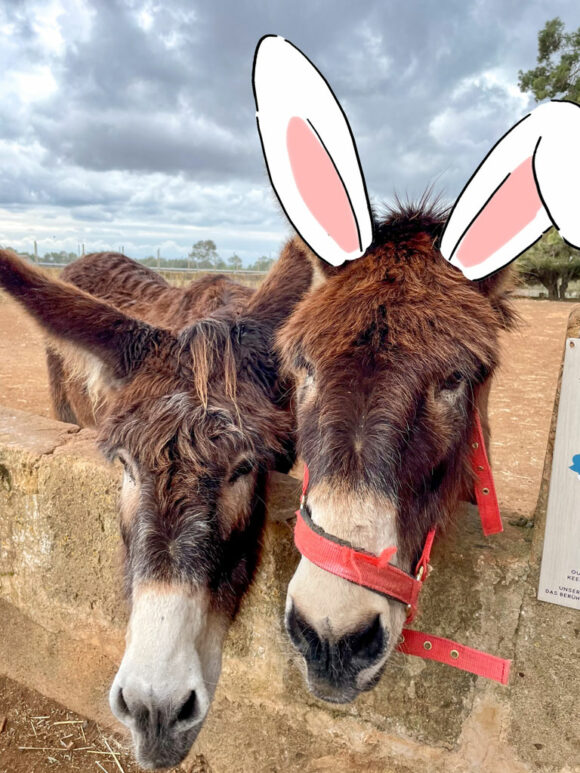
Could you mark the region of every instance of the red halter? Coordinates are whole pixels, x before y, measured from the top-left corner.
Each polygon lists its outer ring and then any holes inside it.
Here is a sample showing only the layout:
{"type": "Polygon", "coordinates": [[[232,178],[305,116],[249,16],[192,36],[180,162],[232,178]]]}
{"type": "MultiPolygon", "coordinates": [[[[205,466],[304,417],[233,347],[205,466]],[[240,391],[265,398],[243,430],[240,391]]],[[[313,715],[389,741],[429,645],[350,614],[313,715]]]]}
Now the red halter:
{"type": "MultiPolygon", "coordinates": [[[[309,478],[308,469],[305,464],[302,496],[294,534],[295,544],[301,554],[317,566],[344,579],[406,604],[410,623],[416,614],[419,593],[428,574],[430,554],[436,530],[428,532],[421,556],[415,568],[414,576],[392,565],[389,561],[397,550],[393,546],[386,548],[378,557],[364,552],[326,533],[312,522],[305,505],[309,478]]],[[[438,661],[505,684],[508,682],[511,661],[496,657],[443,638],[404,628],[402,641],[397,648],[402,652],[438,661]]],[[[500,513],[491,470],[487,455],[479,416],[476,411],[471,442],[473,471],[475,476],[475,492],[484,534],[489,535],[503,531],[500,513]]]]}

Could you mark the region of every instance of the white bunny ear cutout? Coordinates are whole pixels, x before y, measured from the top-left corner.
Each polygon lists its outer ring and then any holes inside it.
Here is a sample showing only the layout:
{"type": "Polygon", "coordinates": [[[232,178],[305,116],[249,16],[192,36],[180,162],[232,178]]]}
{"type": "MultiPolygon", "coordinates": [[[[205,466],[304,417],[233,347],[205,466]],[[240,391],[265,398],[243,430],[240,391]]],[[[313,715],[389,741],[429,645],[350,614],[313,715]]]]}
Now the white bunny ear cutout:
{"type": "Polygon", "coordinates": [[[372,220],[368,198],[356,148],[346,117],[328,84],[311,62],[293,45],[279,36],[266,36],[260,41],[255,53],[253,80],[259,132],[271,182],[283,208],[295,229],[315,253],[335,266],[362,256],[372,241],[372,220]]]}
{"type": "Polygon", "coordinates": [[[507,265],[538,240],[545,231],[554,226],[571,246],[580,246],[580,107],[574,103],[553,101],[540,106],[514,126],[491,150],[462,192],[453,209],[442,237],[441,250],[444,257],[461,270],[470,280],[482,279],[507,265]]]}

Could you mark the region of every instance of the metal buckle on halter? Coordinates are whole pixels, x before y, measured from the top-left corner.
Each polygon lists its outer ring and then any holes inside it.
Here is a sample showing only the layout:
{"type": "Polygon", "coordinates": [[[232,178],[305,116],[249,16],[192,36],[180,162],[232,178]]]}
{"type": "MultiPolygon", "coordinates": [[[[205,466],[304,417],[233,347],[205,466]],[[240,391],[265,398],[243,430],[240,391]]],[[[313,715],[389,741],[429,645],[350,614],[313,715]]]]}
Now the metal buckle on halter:
{"type": "MultiPolygon", "coordinates": [[[[421,582],[425,571],[425,566],[421,565],[418,570],[415,576],[415,580],[421,582]]],[[[411,604],[406,604],[406,616],[408,620],[413,614],[413,609],[411,604]]]]}

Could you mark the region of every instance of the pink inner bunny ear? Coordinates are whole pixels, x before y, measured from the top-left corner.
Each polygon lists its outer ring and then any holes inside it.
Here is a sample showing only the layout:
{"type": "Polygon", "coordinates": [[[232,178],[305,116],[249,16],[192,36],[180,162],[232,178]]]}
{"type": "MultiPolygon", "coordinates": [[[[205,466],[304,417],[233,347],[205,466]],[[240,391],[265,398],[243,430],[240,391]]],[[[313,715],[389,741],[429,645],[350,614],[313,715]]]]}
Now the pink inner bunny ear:
{"type": "Polygon", "coordinates": [[[295,182],[304,202],[313,216],[340,248],[346,252],[352,252],[361,248],[359,232],[352,206],[342,179],[339,174],[333,161],[312,126],[299,117],[293,116],[288,123],[286,141],[290,163],[295,182]]]}
{"type": "Polygon", "coordinates": [[[535,219],[543,205],[538,193],[534,177],[532,157],[529,157],[510,173],[481,210],[469,227],[464,237],[459,244],[454,256],[455,260],[465,268],[473,268],[485,262],[535,219]]]}

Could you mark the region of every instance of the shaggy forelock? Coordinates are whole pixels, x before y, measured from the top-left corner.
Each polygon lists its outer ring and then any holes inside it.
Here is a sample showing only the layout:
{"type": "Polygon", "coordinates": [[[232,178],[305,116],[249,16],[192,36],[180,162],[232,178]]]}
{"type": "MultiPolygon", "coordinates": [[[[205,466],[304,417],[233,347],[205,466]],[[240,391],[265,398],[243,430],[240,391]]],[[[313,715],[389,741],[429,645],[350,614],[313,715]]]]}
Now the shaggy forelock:
{"type": "Polygon", "coordinates": [[[133,455],[146,470],[160,473],[169,469],[178,461],[194,473],[211,469],[212,459],[231,458],[232,454],[254,451],[259,432],[247,424],[242,430],[235,408],[203,406],[195,393],[177,392],[155,398],[144,399],[141,403],[131,406],[129,411],[113,427],[107,441],[108,445],[126,449],[128,453],[133,455]]]}
{"type": "Polygon", "coordinates": [[[206,318],[198,321],[181,332],[178,339],[179,345],[179,357],[186,368],[188,359],[184,352],[189,355],[189,362],[191,369],[193,384],[200,402],[207,408],[209,383],[218,379],[223,379],[225,393],[231,400],[235,400],[237,367],[233,338],[235,334],[235,325],[227,320],[215,318],[206,318]]]}

